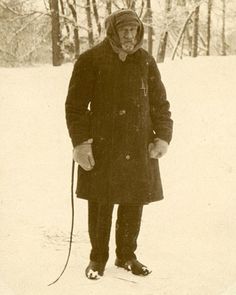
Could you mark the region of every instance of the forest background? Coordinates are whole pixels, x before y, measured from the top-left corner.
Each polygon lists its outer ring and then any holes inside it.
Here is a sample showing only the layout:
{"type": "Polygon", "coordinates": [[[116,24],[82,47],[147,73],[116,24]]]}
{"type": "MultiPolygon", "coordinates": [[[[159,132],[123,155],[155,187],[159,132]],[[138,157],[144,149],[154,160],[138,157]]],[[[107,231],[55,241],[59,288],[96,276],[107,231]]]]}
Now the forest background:
{"type": "Polygon", "coordinates": [[[148,50],[160,64],[167,58],[173,59],[178,58],[183,58],[187,56],[196,57],[200,55],[236,55],[236,27],[234,21],[236,14],[236,2],[232,0],[132,0],[0,0],[0,66],[5,67],[26,66],[40,64],[51,63],[56,66],[73,61],[85,50],[92,47],[104,38],[104,21],[107,15],[116,10],[124,7],[134,9],[143,21],[145,28],[144,48],[148,50]]]}

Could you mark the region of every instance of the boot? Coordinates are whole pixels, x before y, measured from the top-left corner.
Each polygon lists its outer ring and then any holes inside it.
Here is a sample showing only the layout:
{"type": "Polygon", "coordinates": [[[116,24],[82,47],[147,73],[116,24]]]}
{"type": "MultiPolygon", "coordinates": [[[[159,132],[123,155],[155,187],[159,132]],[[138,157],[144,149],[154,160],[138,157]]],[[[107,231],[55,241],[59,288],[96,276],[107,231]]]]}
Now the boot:
{"type": "Polygon", "coordinates": [[[127,261],[122,261],[121,259],[117,258],[116,257],[115,265],[118,267],[123,268],[128,271],[131,271],[134,275],[145,276],[149,275],[152,271],[146,266],[141,263],[136,259],[132,259],[127,261]]]}
{"type": "Polygon", "coordinates": [[[96,280],[100,279],[103,275],[104,274],[105,264],[107,263],[91,261],[90,262],[85,271],[85,274],[87,278],[92,280],[96,280]]]}

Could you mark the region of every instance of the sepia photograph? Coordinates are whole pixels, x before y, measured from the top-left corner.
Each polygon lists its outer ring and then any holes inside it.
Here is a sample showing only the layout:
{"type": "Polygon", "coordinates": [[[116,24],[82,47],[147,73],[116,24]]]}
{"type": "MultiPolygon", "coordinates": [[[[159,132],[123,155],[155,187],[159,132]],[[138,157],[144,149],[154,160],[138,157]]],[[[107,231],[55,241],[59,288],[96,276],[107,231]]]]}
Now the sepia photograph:
{"type": "Polygon", "coordinates": [[[236,0],[0,0],[0,248],[0,295],[236,295],[236,51],[236,0]]]}

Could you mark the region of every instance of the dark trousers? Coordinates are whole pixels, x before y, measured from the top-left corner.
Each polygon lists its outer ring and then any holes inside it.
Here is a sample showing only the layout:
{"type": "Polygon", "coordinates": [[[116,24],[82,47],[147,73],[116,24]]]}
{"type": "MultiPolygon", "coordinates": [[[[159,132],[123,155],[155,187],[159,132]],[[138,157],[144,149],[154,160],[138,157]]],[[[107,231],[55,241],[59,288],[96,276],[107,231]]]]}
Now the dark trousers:
{"type": "MultiPolygon", "coordinates": [[[[109,255],[109,245],[110,233],[112,221],[112,214],[114,205],[105,205],[94,202],[88,201],[88,215],[89,235],[92,247],[90,255],[90,260],[98,262],[107,262],[109,255]]],[[[136,206],[119,205],[118,207],[116,225],[116,254],[119,259],[126,261],[131,259],[136,258],[135,251],[137,247],[137,240],[140,229],[143,206],[136,206]]]]}

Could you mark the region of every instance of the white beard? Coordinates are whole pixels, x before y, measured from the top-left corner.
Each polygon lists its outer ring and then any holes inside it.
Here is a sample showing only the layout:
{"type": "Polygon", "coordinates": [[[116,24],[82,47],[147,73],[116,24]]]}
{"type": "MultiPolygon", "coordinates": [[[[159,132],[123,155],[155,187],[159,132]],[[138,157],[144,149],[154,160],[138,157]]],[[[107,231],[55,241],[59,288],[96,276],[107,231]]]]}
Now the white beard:
{"type": "Polygon", "coordinates": [[[134,44],[130,43],[132,42],[127,42],[129,43],[122,44],[122,49],[126,52],[131,52],[134,48],[134,44]]]}

